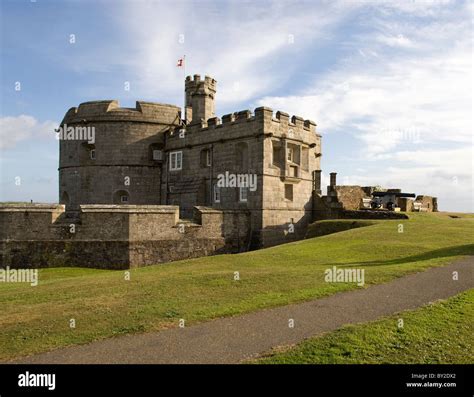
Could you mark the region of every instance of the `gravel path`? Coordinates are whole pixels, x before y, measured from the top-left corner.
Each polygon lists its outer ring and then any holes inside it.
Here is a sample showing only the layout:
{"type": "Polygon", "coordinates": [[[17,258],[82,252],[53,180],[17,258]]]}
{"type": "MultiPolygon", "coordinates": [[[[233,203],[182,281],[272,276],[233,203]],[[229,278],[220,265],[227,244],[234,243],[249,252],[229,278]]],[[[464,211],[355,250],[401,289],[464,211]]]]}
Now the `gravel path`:
{"type": "Polygon", "coordinates": [[[407,309],[413,309],[440,299],[444,299],[474,287],[474,257],[469,257],[443,267],[432,268],[422,272],[402,277],[386,283],[352,291],[340,293],[324,298],[256,312],[235,317],[218,319],[188,327],[165,330],[161,332],[131,335],[103,340],[84,345],[58,349],[53,351],[24,358],[14,363],[236,363],[259,355],[270,350],[274,347],[298,343],[309,337],[337,329],[344,324],[366,322],[407,309]],[[459,272],[459,281],[453,281],[453,271],[459,272]],[[289,327],[289,319],[294,320],[294,328],[289,327]]]}

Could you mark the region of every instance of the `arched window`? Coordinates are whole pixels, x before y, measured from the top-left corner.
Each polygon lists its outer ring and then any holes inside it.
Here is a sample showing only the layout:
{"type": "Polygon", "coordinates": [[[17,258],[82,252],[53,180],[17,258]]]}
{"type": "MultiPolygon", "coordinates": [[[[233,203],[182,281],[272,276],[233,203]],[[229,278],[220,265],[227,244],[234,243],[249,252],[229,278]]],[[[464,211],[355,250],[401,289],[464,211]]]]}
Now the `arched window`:
{"type": "Polygon", "coordinates": [[[114,193],[113,202],[115,204],[129,204],[129,193],[125,190],[119,190],[114,193]]]}

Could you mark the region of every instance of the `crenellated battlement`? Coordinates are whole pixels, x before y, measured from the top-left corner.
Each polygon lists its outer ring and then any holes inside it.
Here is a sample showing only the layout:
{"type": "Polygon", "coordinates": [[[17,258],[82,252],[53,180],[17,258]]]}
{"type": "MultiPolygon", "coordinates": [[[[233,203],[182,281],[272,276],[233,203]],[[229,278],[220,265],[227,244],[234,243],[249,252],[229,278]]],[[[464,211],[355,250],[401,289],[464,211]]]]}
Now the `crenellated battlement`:
{"type": "Polygon", "coordinates": [[[103,100],[99,101],[93,101],[81,103],[78,107],[69,108],[61,124],[83,123],[89,121],[138,121],[161,122],[168,124],[174,123],[181,113],[181,109],[174,105],[141,101],[136,101],[135,108],[122,108],[117,100],[103,100]]]}
{"type": "MultiPolygon", "coordinates": [[[[254,109],[254,112],[248,109],[243,110],[223,115],[222,118],[216,117],[209,118],[207,122],[203,120],[200,122],[189,125],[185,128],[186,134],[192,134],[207,131],[218,128],[224,128],[244,122],[252,122],[263,123],[266,127],[270,127],[274,123],[274,127],[283,128],[290,128],[294,127],[295,130],[308,131],[316,134],[316,124],[314,121],[300,117],[295,115],[291,116],[287,113],[280,111],[274,112],[270,107],[259,107],[254,109]]],[[[179,138],[179,135],[175,133],[183,127],[176,127],[175,130],[170,132],[171,137],[179,138]]]]}
{"type": "Polygon", "coordinates": [[[194,76],[187,76],[185,80],[185,88],[188,89],[196,88],[200,86],[205,86],[214,91],[216,91],[217,81],[213,78],[209,76],[206,75],[203,80],[199,74],[195,74],[194,76]]]}
{"type": "Polygon", "coordinates": [[[166,150],[171,151],[216,144],[222,144],[226,142],[250,139],[264,140],[269,137],[273,139],[284,139],[302,143],[312,148],[316,146],[319,151],[321,136],[316,133],[316,123],[310,120],[305,120],[298,116],[290,117],[287,113],[281,112],[274,113],[272,109],[260,106],[253,111],[247,109],[223,115],[222,118],[216,117],[209,118],[207,122],[203,121],[184,126],[178,126],[168,131],[166,139],[166,150]]]}
{"type": "Polygon", "coordinates": [[[206,75],[203,81],[200,75],[196,74],[192,77],[187,75],[185,82],[186,124],[200,124],[202,119],[203,121],[215,116],[215,97],[217,89],[217,84],[216,80],[206,75]]]}

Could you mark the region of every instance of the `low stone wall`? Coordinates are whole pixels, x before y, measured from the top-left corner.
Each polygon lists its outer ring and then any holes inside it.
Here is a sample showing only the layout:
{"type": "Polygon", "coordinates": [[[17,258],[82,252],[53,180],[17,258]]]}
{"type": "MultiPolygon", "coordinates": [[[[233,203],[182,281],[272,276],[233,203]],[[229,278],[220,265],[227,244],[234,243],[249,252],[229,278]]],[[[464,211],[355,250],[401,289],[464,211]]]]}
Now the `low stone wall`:
{"type": "Polygon", "coordinates": [[[178,206],[92,205],[83,205],[80,212],[75,214],[66,213],[63,205],[0,205],[0,267],[25,268],[68,266],[77,266],[114,269],[125,269],[226,252],[235,252],[236,237],[238,245],[246,247],[248,238],[245,216],[235,216],[205,207],[195,207],[194,220],[180,220],[178,206]]]}
{"type": "Polygon", "coordinates": [[[130,267],[129,250],[129,241],[123,241],[73,240],[75,241],[59,240],[1,240],[0,247],[2,253],[0,267],[21,268],[75,267],[85,267],[111,269],[127,269],[130,267]]]}
{"type": "Polygon", "coordinates": [[[136,241],[130,242],[128,247],[129,255],[129,267],[134,268],[151,265],[186,259],[212,255],[228,252],[228,248],[225,244],[223,238],[212,238],[200,239],[184,238],[180,240],[160,240],[159,243],[152,241],[136,241]]]}
{"type": "Polygon", "coordinates": [[[409,219],[408,215],[403,213],[385,210],[363,210],[353,211],[341,210],[338,215],[338,219],[409,219]]]}
{"type": "Polygon", "coordinates": [[[64,216],[65,206],[57,204],[2,204],[0,207],[0,240],[11,239],[34,240],[48,240],[60,238],[60,232],[55,228],[51,227],[64,216]]]}

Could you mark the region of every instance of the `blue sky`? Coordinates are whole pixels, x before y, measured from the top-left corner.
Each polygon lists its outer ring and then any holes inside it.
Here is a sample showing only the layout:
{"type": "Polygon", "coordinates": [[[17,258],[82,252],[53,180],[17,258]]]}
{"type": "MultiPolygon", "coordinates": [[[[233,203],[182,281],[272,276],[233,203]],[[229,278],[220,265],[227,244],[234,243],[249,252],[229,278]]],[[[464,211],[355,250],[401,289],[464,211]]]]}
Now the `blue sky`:
{"type": "Polygon", "coordinates": [[[323,137],[323,175],[326,183],[329,172],[337,171],[339,184],[381,185],[387,187],[402,187],[404,191],[438,196],[441,210],[473,212],[472,57],[472,3],[467,1],[298,1],[215,1],[91,1],[1,0],[1,17],[0,200],[57,202],[58,143],[53,132],[69,108],[89,100],[118,99],[123,107],[133,107],[137,99],[181,105],[183,100],[183,70],[176,67],[177,59],[186,54],[186,74],[209,74],[218,81],[216,110],[217,116],[263,105],[315,120],[323,137]],[[130,92],[124,89],[125,81],[130,83],[130,92]],[[22,89],[14,90],[19,81],[22,89]]]}

